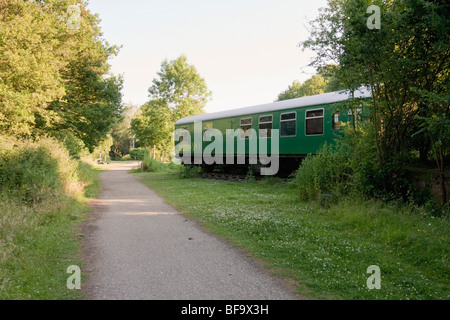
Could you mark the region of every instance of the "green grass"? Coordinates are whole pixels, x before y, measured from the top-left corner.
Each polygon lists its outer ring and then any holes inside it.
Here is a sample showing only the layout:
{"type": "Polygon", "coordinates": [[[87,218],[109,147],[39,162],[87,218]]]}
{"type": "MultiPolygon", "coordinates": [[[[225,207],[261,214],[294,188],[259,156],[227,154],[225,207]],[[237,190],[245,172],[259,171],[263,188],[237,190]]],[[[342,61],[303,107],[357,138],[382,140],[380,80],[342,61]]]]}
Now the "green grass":
{"type": "Polygon", "coordinates": [[[0,197],[0,231],[0,300],[63,300],[82,299],[80,290],[67,290],[66,282],[70,274],[65,273],[70,265],[79,265],[82,270],[80,224],[84,221],[85,213],[90,210],[87,204],[87,198],[98,196],[101,187],[98,176],[98,170],[93,169],[87,164],[80,162],[77,170],[79,179],[84,184],[75,183],[75,189],[80,188],[76,194],[69,195],[55,195],[42,202],[33,206],[21,203],[16,199],[4,195],[0,197]]]}
{"type": "Polygon", "coordinates": [[[99,173],[104,170],[99,168],[95,168],[87,163],[80,160],[79,165],[79,171],[78,169],[80,180],[84,182],[85,186],[84,187],[84,194],[83,198],[88,199],[92,198],[96,198],[100,195],[102,187],[99,177],[99,173]]]}
{"type": "Polygon", "coordinates": [[[296,189],[274,179],[263,182],[242,183],[199,179],[181,179],[175,175],[160,173],[138,173],[139,178],[187,216],[198,221],[207,229],[249,252],[255,258],[260,260],[276,275],[295,283],[299,294],[313,299],[449,299],[449,269],[448,265],[449,245],[448,233],[450,224],[448,219],[428,217],[418,208],[413,210],[409,207],[348,198],[342,199],[335,205],[327,209],[314,204],[300,202],[296,189]],[[380,266],[381,273],[381,290],[368,290],[367,285],[367,268],[372,265],[380,266]]]}

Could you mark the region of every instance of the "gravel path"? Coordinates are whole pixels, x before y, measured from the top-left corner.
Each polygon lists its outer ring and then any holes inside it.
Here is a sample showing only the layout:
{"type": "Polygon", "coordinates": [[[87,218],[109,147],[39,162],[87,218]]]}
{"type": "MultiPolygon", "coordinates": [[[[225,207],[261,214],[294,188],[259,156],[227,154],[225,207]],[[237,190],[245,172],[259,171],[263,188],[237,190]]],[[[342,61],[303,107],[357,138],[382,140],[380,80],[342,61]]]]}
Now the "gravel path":
{"type": "Polygon", "coordinates": [[[85,235],[83,252],[85,263],[81,271],[88,276],[83,278],[82,289],[87,299],[180,300],[278,300],[299,299],[281,281],[272,277],[255,262],[243,253],[224,241],[204,231],[196,222],[189,220],[166,203],[150,189],[139,182],[126,171],[136,167],[137,163],[111,164],[108,170],[101,173],[103,188],[100,198],[93,202],[94,209],[83,229],[85,235]]]}

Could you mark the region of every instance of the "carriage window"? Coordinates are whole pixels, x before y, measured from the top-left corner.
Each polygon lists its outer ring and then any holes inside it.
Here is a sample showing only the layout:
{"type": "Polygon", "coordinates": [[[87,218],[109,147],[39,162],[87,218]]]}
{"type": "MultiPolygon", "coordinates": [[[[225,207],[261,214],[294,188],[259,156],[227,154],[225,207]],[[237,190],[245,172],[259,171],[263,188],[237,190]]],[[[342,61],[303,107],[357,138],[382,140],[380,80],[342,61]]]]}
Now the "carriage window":
{"type": "Polygon", "coordinates": [[[244,118],[240,120],[240,122],[241,136],[242,139],[251,139],[251,131],[248,133],[246,132],[252,128],[252,118],[244,118]]]}
{"type": "Polygon", "coordinates": [[[259,137],[264,138],[271,138],[272,136],[272,132],[273,116],[271,115],[267,115],[269,116],[261,116],[259,119],[259,137]]]}
{"type": "MultiPolygon", "coordinates": [[[[184,132],[180,135],[179,140],[179,142],[181,142],[185,140],[186,136],[189,133],[185,132],[184,132]]],[[[189,128],[185,126],[180,128],[183,130],[186,130],[187,132],[188,129],[189,128]]]]}
{"type": "Polygon", "coordinates": [[[296,136],[296,112],[291,112],[293,113],[289,113],[281,114],[280,121],[280,136],[283,137],[296,136]]]}
{"type": "Polygon", "coordinates": [[[212,137],[210,137],[211,133],[210,131],[209,133],[208,130],[213,128],[213,123],[211,122],[207,122],[209,123],[204,123],[203,126],[203,134],[205,139],[206,137],[206,140],[208,140],[212,137]],[[208,133],[205,137],[205,132],[206,134],[208,132],[208,133]]]}
{"type": "Polygon", "coordinates": [[[333,125],[333,129],[335,130],[339,130],[340,128],[340,112],[338,111],[333,114],[333,119],[332,121],[333,125]]]}
{"type": "Polygon", "coordinates": [[[320,135],[324,133],[324,109],[319,109],[317,110],[311,110],[306,112],[306,135],[320,135]]]}

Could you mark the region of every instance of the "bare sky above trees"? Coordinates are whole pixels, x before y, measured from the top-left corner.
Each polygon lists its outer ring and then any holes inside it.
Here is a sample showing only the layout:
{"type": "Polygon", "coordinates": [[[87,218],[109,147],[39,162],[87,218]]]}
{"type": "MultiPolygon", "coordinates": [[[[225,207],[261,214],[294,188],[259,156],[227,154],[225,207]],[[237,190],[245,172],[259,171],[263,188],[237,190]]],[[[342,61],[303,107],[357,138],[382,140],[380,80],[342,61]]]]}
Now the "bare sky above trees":
{"type": "Polygon", "coordinates": [[[117,0],[90,0],[89,8],[100,15],[102,30],[106,39],[112,44],[123,45],[119,55],[111,61],[113,73],[124,74],[124,101],[140,105],[148,101],[148,89],[163,59],[174,59],[184,54],[204,78],[209,89],[213,92],[212,99],[205,108],[206,112],[211,112],[270,102],[276,100],[279,93],[295,80],[304,81],[312,76],[315,70],[307,67],[312,53],[302,51],[298,46],[299,42],[306,39],[309,34],[307,28],[308,22],[317,16],[319,8],[327,5],[325,0],[312,1],[304,0],[247,0],[213,1],[202,0],[186,1],[176,0],[158,1],[131,0],[126,2],[117,0]]]}

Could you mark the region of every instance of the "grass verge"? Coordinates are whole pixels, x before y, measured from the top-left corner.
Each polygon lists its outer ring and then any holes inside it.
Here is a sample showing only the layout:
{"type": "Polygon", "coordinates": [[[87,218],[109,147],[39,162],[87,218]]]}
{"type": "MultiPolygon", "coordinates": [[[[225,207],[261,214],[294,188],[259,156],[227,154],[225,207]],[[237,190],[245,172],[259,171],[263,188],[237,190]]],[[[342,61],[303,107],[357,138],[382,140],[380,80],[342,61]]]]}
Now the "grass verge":
{"type": "Polygon", "coordinates": [[[61,194],[55,195],[33,206],[22,203],[15,198],[3,194],[0,198],[1,211],[0,216],[0,299],[5,300],[70,300],[82,298],[80,290],[69,290],[66,285],[67,278],[71,275],[67,273],[67,268],[72,265],[82,266],[80,240],[81,236],[79,228],[80,224],[84,221],[85,213],[90,210],[87,204],[87,199],[98,196],[101,187],[98,176],[98,170],[94,169],[89,165],[80,161],[77,170],[79,181],[83,188],[77,192],[77,196],[61,194]]]}
{"type": "Polygon", "coordinates": [[[138,173],[137,177],[187,216],[198,221],[209,230],[251,253],[253,257],[262,260],[274,274],[295,281],[299,294],[314,299],[449,299],[448,259],[449,249],[448,231],[450,226],[449,219],[422,215],[419,208],[413,213],[409,207],[349,198],[339,200],[337,204],[327,208],[298,201],[297,189],[272,179],[261,182],[242,183],[199,179],[181,179],[176,175],[164,173],[138,173]],[[367,281],[371,274],[366,272],[370,265],[378,265],[381,271],[381,289],[368,290],[367,281]]]}

